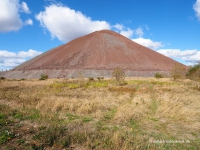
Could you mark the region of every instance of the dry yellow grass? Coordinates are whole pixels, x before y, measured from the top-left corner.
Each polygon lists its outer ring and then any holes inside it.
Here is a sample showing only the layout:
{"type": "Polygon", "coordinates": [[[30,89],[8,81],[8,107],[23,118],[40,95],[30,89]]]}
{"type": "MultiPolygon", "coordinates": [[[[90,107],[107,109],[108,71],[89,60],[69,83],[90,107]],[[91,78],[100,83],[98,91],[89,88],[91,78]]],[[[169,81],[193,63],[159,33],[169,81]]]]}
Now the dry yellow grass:
{"type": "Polygon", "coordinates": [[[13,109],[17,109],[24,113],[24,108],[37,109],[43,118],[39,123],[51,126],[50,122],[45,120],[58,118],[73,134],[81,133],[83,143],[77,140],[70,144],[76,144],[75,148],[80,146],[86,149],[117,149],[194,149],[199,148],[200,136],[200,94],[199,83],[188,80],[184,80],[174,81],[168,78],[163,79],[145,78],[130,78],[125,81],[129,84],[122,86],[116,86],[113,82],[109,80],[89,82],[85,80],[81,79],[81,81],[61,79],[49,79],[44,81],[34,80],[4,80],[0,81],[0,104],[5,104],[13,109]],[[184,139],[188,143],[173,143],[184,139]],[[163,143],[157,140],[167,140],[163,143]],[[170,139],[171,143],[167,143],[170,139]]]}

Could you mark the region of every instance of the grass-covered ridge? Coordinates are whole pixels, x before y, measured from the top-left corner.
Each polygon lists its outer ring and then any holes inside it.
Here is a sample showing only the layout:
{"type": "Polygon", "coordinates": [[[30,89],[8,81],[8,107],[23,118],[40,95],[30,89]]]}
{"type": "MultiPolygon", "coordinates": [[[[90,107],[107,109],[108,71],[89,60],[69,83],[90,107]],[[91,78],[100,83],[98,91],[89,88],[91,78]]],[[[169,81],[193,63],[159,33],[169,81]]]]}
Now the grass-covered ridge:
{"type": "Polygon", "coordinates": [[[200,137],[200,90],[198,82],[187,80],[182,80],[174,81],[170,79],[163,78],[159,79],[147,78],[131,78],[124,81],[127,83],[122,86],[117,85],[113,80],[106,80],[70,79],[25,80],[7,80],[9,79],[0,80],[0,149],[95,149],[163,149],[199,149],[200,137]]]}

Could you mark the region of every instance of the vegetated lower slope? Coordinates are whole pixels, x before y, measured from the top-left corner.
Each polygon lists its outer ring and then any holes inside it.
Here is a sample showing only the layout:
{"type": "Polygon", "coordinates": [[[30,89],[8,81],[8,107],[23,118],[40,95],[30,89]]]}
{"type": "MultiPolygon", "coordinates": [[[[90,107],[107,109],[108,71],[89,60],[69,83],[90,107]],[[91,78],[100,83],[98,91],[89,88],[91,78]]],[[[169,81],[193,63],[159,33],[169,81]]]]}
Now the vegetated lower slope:
{"type": "Polygon", "coordinates": [[[170,79],[155,79],[151,78],[147,79],[142,78],[136,79],[126,79],[127,85],[121,86],[117,86],[113,80],[100,80],[102,81],[83,79],[75,80],[69,79],[27,80],[11,80],[5,79],[0,81],[0,149],[81,149],[85,150],[90,149],[162,149],[200,149],[200,135],[200,88],[198,82],[187,80],[182,80],[174,81],[170,79]]]}
{"type": "Polygon", "coordinates": [[[49,75],[49,77],[61,77],[65,76],[70,77],[77,77],[80,70],[87,76],[95,77],[98,73],[98,76],[109,76],[110,73],[109,70],[114,70],[116,66],[124,70],[129,71],[129,76],[153,76],[152,72],[158,71],[169,72],[176,62],[176,61],[169,58],[148,48],[136,43],[129,39],[113,31],[107,30],[101,30],[73,40],[66,44],[59,46],[40,55],[16,67],[11,71],[7,73],[7,77],[12,78],[37,78],[42,72],[49,75]]]}

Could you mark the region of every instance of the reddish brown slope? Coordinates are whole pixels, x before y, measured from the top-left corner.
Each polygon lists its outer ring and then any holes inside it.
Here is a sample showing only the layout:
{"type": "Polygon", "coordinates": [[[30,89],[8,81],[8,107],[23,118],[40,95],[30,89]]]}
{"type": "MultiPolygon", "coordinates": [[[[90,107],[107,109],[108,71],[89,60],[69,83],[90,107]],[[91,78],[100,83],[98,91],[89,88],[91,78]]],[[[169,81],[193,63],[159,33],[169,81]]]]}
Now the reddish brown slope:
{"type": "Polygon", "coordinates": [[[45,53],[13,69],[16,70],[22,70],[27,69],[31,70],[40,69],[72,69],[76,68],[87,69],[112,69],[116,66],[123,68],[129,69],[129,70],[142,68],[151,69],[164,70],[168,70],[174,65],[175,61],[156,52],[138,44],[126,38],[119,34],[112,31],[106,30],[95,32],[85,36],[81,37],[70,42],[45,53]]]}
{"type": "Polygon", "coordinates": [[[177,62],[150,49],[138,44],[123,36],[113,31],[107,30],[101,30],[82,37],[76,39],[68,43],[61,46],[57,47],[30,60],[24,63],[13,69],[13,71],[19,70],[23,71],[32,70],[72,70],[76,69],[91,70],[113,70],[117,66],[121,68],[126,70],[139,71],[169,71],[177,62]]]}

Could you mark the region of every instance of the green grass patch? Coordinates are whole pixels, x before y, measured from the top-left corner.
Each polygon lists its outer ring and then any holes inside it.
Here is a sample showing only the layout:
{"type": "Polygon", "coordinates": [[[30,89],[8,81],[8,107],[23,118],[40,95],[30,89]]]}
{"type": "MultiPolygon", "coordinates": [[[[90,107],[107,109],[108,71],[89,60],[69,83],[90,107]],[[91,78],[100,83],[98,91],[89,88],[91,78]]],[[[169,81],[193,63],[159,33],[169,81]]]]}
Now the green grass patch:
{"type": "Polygon", "coordinates": [[[34,146],[37,147],[43,147],[41,148],[47,147],[51,147],[55,144],[53,143],[60,143],[61,145],[61,139],[66,139],[64,138],[68,135],[65,136],[66,132],[66,128],[62,126],[51,126],[47,128],[46,128],[43,130],[41,130],[32,136],[32,139],[36,141],[37,141],[37,145],[34,146]]]}
{"type": "Polygon", "coordinates": [[[152,99],[150,108],[153,114],[155,114],[158,108],[158,102],[154,99],[152,99]]]}
{"type": "Polygon", "coordinates": [[[67,119],[71,121],[76,120],[81,118],[81,117],[77,115],[67,113],[69,114],[65,115],[69,118],[67,119]]]}
{"type": "Polygon", "coordinates": [[[23,120],[24,116],[22,113],[16,110],[13,110],[12,113],[13,118],[16,119],[23,120]]]}
{"type": "Polygon", "coordinates": [[[137,120],[135,119],[130,119],[130,121],[128,123],[129,125],[132,129],[132,131],[136,132],[140,131],[140,127],[137,120]]]}
{"type": "Polygon", "coordinates": [[[39,110],[35,109],[29,109],[25,111],[30,113],[26,114],[26,116],[27,114],[26,119],[31,120],[35,120],[40,119],[41,116],[39,110]]]}
{"type": "Polygon", "coordinates": [[[107,87],[110,83],[110,81],[105,80],[99,81],[91,80],[93,81],[78,80],[74,80],[74,81],[58,82],[56,82],[50,85],[50,87],[52,87],[56,89],[63,88],[65,87],[71,89],[81,88],[82,87],[86,88],[93,87],[91,88],[107,87]]]}
{"type": "Polygon", "coordinates": [[[153,121],[156,122],[160,120],[157,118],[150,118],[150,117],[148,119],[153,121]]]}
{"type": "Polygon", "coordinates": [[[6,125],[6,116],[2,113],[0,113],[0,126],[4,125],[5,123],[6,125]]]}
{"type": "Polygon", "coordinates": [[[13,133],[10,131],[6,129],[1,129],[0,132],[0,144],[2,144],[9,141],[10,140],[15,137],[13,133]]]}
{"type": "Polygon", "coordinates": [[[90,82],[89,86],[96,88],[103,87],[107,87],[109,85],[109,81],[93,81],[95,82],[90,82]]]}
{"type": "Polygon", "coordinates": [[[165,85],[168,86],[172,86],[178,84],[174,82],[164,81],[158,80],[160,81],[156,80],[128,80],[127,83],[130,84],[135,84],[139,86],[140,85],[145,85],[143,84],[152,85],[150,84],[154,85],[158,85],[163,86],[165,85]]]}
{"type": "Polygon", "coordinates": [[[67,87],[71,89],[75,89],[80,87],[80,85],[75,83],[70,83],[72,84],[68,84],[67,87]]]}
{"type": "Polygon", "coordinates": [[[25,139],[23,138],[18,140],[17,139],[17,144],[20,145],[24,144],[25,143],[25,139]]]}
{"type": "Polygon", "coordinates": [[[77,83],[69,82],[70,83],[66,82],[55,82],[57,83],[53,83],[53,84],[49,86],[54,88],[57,89],[64,88],[65,87],[71,89],[75,89],[80,87],[81,86],[77,83]]]}
{"type": "Polygon", "coordinates": [[[92,121],[93,119],[89,117],[83,117],[82,119],[82,123],[83,121],[84,123],[92,121]]]}
{"type": "Polygon", "coordinates": [[[111,111],[106,112],[104,116],[104,120],[111,120],[114,116],[117,110],[116,109],[112,109],[111,111]]]}

